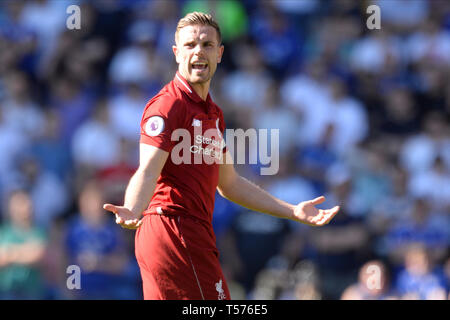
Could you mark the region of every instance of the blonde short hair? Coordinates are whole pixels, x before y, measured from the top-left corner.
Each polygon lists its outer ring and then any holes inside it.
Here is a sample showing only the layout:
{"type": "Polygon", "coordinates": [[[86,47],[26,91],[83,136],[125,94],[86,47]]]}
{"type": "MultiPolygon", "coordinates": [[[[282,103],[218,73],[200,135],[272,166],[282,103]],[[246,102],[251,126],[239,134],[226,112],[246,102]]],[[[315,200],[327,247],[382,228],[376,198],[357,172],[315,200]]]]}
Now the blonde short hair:
{"type": "Polygon", "coordinates": [[[212,16],[212,15],[201,12],[190,12],[178,22],[175,34],[175,42],[179,32],[179,30],[187,26],[196,25],[208,25],[212,27],[216,30],[217,34],[218,42],[220,44],[222,40],[221,33],[219,25],[212,16]]]}

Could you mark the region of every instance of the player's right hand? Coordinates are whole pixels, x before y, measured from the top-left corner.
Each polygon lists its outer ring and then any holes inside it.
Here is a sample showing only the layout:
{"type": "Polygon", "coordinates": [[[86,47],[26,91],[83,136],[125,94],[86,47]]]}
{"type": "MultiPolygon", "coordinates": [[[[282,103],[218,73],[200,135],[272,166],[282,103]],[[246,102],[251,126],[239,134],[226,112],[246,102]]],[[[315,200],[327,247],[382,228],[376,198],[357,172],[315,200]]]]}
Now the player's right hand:
{"type": "Polygon", "coordinates": [[[104,204],[103,207],[106,210],[111,212],[115,214],[116,218],[115,222],[121,226],[122,228],[131,229],[135,229],[139,228],[142,223],[142,219],[138,219],[141,218],[127,208],[122,206],[117,206],[110,204],[104,204]]]}

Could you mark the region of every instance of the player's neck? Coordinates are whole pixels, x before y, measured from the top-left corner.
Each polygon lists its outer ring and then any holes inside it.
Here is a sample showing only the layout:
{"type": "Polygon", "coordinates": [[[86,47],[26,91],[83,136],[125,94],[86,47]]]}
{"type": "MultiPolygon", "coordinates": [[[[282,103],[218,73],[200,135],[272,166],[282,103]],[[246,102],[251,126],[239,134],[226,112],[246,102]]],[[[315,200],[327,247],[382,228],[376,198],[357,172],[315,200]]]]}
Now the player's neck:
{"type": "Polygon", "coordinates": [[[204,83],[196,83],[198,84],[189,83],[190,85],[200,98],[201,98],[205,101],[206,101],[208,94],[210,85],[210,81],[208,81],[204,83]]]}

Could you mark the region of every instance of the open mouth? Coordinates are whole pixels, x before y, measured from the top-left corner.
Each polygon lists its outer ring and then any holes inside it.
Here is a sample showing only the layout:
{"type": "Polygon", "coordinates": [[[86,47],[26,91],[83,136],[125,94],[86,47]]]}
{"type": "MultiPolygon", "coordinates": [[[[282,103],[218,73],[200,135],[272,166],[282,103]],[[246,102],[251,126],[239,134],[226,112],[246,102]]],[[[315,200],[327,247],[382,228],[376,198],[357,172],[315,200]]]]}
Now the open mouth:
{"type": "Polygon", "coordinates": [[[205,62],[194,62],[196,63],[192,63],[192,69],[196,70],[200,70],[201,71],[206,70],[206,69],[208,66],[209,65],[205,62]]]}

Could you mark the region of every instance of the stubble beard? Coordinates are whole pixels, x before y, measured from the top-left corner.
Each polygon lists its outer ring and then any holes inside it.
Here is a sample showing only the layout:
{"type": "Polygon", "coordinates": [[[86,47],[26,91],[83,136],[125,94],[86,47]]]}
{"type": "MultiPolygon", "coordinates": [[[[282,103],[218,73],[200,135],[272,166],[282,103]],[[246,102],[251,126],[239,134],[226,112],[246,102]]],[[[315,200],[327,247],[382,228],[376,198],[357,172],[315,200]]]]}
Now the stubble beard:
{"type": "Polygon", "coordinates": [[[189,82],[193,84],[197,84],[200,85],[208,83],[212,78],[213,74],[208,69],[208,73],[204,76],[199,76],[191,73],[191,78],[189,82]]]}

